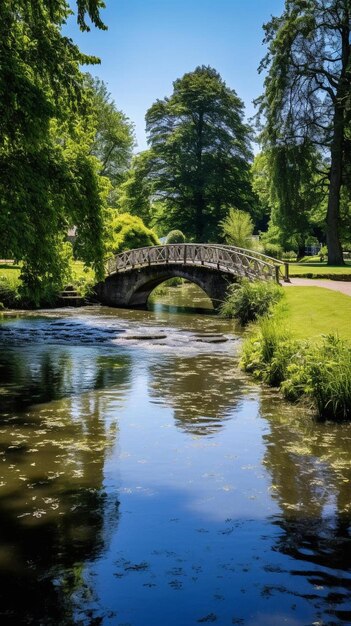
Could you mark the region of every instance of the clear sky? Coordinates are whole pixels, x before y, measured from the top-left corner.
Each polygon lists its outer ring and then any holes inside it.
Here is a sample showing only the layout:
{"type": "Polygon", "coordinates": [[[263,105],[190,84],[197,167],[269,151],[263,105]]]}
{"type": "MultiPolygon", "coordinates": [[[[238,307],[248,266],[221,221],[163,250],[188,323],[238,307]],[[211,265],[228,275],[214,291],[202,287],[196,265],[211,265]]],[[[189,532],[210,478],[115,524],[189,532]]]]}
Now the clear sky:
{"type": "Polygon", "coordinates": [[[257,68],[264,53],[262,24],[270,19],[270,15],[279,15],[282,11],[285,0],[105,0],[106,8],[102,13],[103,20],[108,27],[108,31],[100,31],[94,28],[88,33],[80,33],[74,18],[70,19],[64,31],[66,35],[71,36],[83,52],[101,57],[101,65],[88,67],[89,72],[105,81],[116,104],[135,124],[138,151],[146,148],[145,123],[145,112],[157,98],[162,98],[172,93],[172,82],[199,65],[210,65],[217,70],[230,88],[234,89],[245,104],[247,118],[255,112],[252,102],[262,91],[262,76],[258,75],[257,68]]]}

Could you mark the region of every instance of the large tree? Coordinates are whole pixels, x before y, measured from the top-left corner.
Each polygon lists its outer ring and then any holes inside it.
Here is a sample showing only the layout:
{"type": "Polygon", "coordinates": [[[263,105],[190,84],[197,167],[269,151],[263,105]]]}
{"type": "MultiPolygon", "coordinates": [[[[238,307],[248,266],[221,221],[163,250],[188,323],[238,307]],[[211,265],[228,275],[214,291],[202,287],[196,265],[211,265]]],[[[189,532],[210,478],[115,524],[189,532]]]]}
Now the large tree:
{"type": "MultiPolygon", "coordinates": [[[[264,147],[272,156],[278,195],[285,196],[295,187],[295,192],[299,191],[298,178],[302,181],[313,157],[317,154],[316,162],[324,164],[320,171],[315,167],[315,174],[321,176],[317,184],[327,183],[327,197],[326,229],[328,249],[328,263],[333,264],[343,264],[343,257],[339,234],[340,202],[343,186],[349,185],[350,141],[349,137],[351,94],[351,5],[350,0],[286,0],[283,15],[273,19],[264,27],[269,50],[260,68],[267,70],[264,94],[260,100],[260,113],[264,114],[266,120],[262,138],[264,147]]],[[[290,210],[295,211],[293,203],[290,210]]]]}
{"type": "Polygon", "coordinates": [[[118,186],[124,179],[131,162],[132,156],[132,150],[135,144],[134,135],[134,126],[122,111],[118,110],[104,82],[87,74],[85,80],[87,86],[91,93],[91,102],[96,120],[95,124],[96,128],[94,140],[90,150],[91,153],[98,158],[101,164],[100,174],[109,178],[114,188],[118,186]]]}
{"type": "MultiPolygon", "coordinates": [[[[103,197],[106,190],[105,182],[99,175],[99,161],[89,153],[94,133],[94,117],[90,99],[84,85],[84,76],[80,70],[80,64],[98,60],[83,55],[71,40],[63,36],[61,29],[70,12],[68,2],[61,0],[2,0],[0,8],[0,162],[0,211],[1,253],[23,261],[23,281],[28,295],[36,302],[47,285],[59,284],[64,272],[66,254],[63,244],[67,227],[73,223],[77,224],[82,258],[98,270],[102,269],[103,249],[103,197]]],[[[98,10],[104,4],[99,0],[78,0],[78,20],[82,29],[87,29],[86,14],[97,27],[103,27],[98,10]]]]}
{"type": "Polygon", "coordinates": [[[154,196],[165,201],[167,208],[165,215],[168,228],[179,228],[188,236],[200,241],[217,238],[219,233],[219,222],[227,213],[230,206],[249,211],[253,200],[250,181],[250,130],[243,120],[243,104],[235,92],[229,88],[214,69],[203,66],[175,81],[172,95],[156,102],[146,113],[148,139],[151,147],[151,175],[154,196]]]}

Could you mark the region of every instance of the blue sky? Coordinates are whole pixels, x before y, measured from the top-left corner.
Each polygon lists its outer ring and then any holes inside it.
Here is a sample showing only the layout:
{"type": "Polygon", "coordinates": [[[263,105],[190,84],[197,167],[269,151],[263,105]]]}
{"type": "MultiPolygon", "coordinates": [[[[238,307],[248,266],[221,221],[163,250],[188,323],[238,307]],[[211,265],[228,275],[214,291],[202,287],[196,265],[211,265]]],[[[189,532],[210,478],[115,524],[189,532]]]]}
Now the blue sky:
{"type": "Polygon", "coordinates": [[[81,33],[75,23],[75,18],[71,18],[64,30],[65,34],[72,37],[83,52],[101,57],[101,65],[88,68],[91,73],[105,81],[117,106],[133,121],[138,144],[137,151],[147,148],[145,133],[145,112],[155,100],[171,94],[173,81],[199,65],[210,65],[217,70],[230,88],[234,89],[245,104],[247,118],[255,112],[251,101],[262,92],[262,76],[258,75],[257,68],[264,53],[262,24],[270,19],[270,15],[279,15],[283,8],[284,0],[106,0],[106,9],[101,13],[109,31],[99,31],[94,28],[88,33],[81,33]]]}

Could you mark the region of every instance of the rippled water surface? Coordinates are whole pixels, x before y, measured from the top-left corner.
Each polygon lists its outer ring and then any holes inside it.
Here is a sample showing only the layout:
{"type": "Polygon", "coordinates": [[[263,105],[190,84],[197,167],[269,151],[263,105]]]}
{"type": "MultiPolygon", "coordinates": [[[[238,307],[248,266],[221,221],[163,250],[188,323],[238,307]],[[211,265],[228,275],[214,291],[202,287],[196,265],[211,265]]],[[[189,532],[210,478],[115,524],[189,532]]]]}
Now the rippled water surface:
{"type": "MultiPolygon", "coordinates": [[[[239,337],[235,335],[232,324],[213,315],[177,313],[172,304],[175,290],[148,313],[95,308],[11,315],[0,319],[0,623],[45,625],[184,626],[206,623],[276,626],[344,625],[351,624],[351,427],[347,425],[316,424],[306,410],[282,403],[277,395],[258,387],[238,369],[239,337]]],[[[192,303],[200,309],[208,306],[192,295],[192,303]]]]}

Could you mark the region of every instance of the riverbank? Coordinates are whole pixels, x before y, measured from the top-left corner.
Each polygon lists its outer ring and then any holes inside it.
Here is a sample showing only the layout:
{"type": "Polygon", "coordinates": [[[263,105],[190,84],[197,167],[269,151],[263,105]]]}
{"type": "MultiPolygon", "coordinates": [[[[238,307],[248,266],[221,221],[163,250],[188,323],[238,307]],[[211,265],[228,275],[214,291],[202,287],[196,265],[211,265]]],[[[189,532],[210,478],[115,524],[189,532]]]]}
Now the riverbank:
{"type": "MultiPolygon", "coordinates": [[[[53,307],[62,305],[62,298],[60,298],[60,292],[64,289],[65,285],[58,289],[46,294],[43,293],[39,303],[32,302],[21,293],[21,281],[20,277],[21,271],[21,266],[11,261],[0,261],[0,309],[20,309],[29,310],[41,307],[53,307]]],[[[94,273],[92,269],[88,268],[80,261],[72,261],[69,280],[71,290],[80,298],[85,298],[90,294],[96,281],[94,273]]]]}
{"type": "Polygon", "coordinates": [[[351,299],[344,294],[317,287],[292,287],[285,291],[282,300],[273,307],[269,316],[262,317],[250,328],[249,335],[244,344],[241,363],[245,370],[252,373],[256,378],[274,387],[278,387],[286,399],[293,401],[303,401],[312,404],[320,418],[335,419],[351,419],[351,299]]]}

